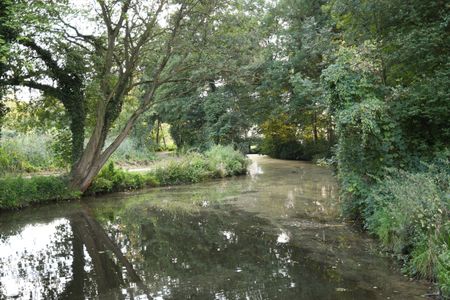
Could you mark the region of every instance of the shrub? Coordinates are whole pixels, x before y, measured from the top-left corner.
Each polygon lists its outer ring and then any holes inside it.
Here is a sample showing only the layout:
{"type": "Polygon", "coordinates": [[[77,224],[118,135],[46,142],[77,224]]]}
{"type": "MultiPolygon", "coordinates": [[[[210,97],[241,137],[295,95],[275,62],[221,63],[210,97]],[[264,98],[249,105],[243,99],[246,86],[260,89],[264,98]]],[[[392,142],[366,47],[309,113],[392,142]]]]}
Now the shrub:
{"type": "Polygon", "coordinates": [[[157,167],[153,172],[154,176],[159,180],[162,185],[168,185],[200,182],[208,177],[212,177],[209,170],[207,161],[204,159],[203,155],[196,153],[192,153],[185,156],[178,160],[174,161],[175,160],[170,161],[164,166],[157,167]]]}
{"type": "Polygon", "coordinates": [[[192,183],[196,183],[207,179],[237,175],[245,173],[248,162],[244,155],[229,146],[214,146],[204,154],[193,152],[188,153],[175,160],[171,160],[155,167],[155,169],[144,174],[140,173],[132,173],[119,169],[115,168],[112,162],[103,168],[90,187],[88,193],[96,194],[101,193],[139,189],[148,186],[172,185],[192,183]]]}
{"type": "Polygon", "coordinates": [[[157,168],[152,172],[162,185],[178,184],[199,182],[208,178],[220,178],[228,176],[232,176],[242,174],[246,172],[247,160],[243,154],[235,150],[230,146],[224,146],[218,145],[214,146],[203,154],[193,152],[188,153],[176,160],[171,161],[167,164],[157,168]]]}
{"type": "Polygon", "coordinates": [[[32,203],[42,202],[52,200],[61,200],[78,198],[81,193],[69,189],[66,181],[63,177],[45,176],[36,176],[31,178],[15,177],[8,177],[0,179],[0,209],[7,209],[24,207],[32,203]]]}

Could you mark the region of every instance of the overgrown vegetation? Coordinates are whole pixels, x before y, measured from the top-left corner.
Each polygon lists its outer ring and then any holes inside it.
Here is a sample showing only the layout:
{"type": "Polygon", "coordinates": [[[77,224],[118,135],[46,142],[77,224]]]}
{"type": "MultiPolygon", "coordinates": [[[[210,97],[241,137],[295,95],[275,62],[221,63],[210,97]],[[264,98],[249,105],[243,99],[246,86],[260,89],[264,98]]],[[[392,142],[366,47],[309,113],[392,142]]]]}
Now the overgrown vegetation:
{"type": "Polygon", "coordinates": [[[72,190],[68,188],[67,179],[62,177],[48,176],[35,176],[30,178],[16,177],[8,177],[0,178],[0,209],[13,209],[23,207],[35,203],[44,202],[54,200],[60,200],[75,199],[81,196],[79,191],[72,190]]]}
{"type": "Polygon", "coordinates": [[[422,170],[415,172],[411,172],[394,169],[388,170],[386,175],[373,186],[364,200],[366,226],[369,231],[377,235],[388,250],[404,262],[404,269],[409,275],[439,281],[442,291],[447,294],[450,290],[449,272],[450,242],[450,163],[447,159],[430,165],[424,165],[422,170]]]}
{"type": "Polygon", "coordinates": [[[160,185],[159,181],[151,174],[144,174],[128,172],[124,170],[115,167],[113,162],[111,162],[103,168],[98,175],[89,188],[87,192],[89,194],[99,194],[103,193],[125,191],[130,190],[134,190],[146,187],[154,187],[160,185]]]}
{"type": "MultiPolygon", "coordinates": [[[[4,175],[30,174],[38,172],[57,172],[62,173],[67,172],[68,162],[60,157],[59,148],[59,142],[50,133],[38,133],[34,132],[26,133],[19,133],[9,130],[4,130],[0,146],[0,175],[4,175]]],[[[156,154],[153,150],[143,146],[138,146],[133,139],[126,139],[118,149],[111,159],[118,164],[137,165],[147,165],[156,159],[156,154]]]]}
{"type": "Polygon", "coordinates": [[[19,134],[9,131],[4,131],[0,146],[0,175],[11,174],[24,173],[53,170],[61,167],[51,149],[51,138],[48,136],[40,134],[32,134],[28,135],[24,134],[19,134]]]}
{"type": "Polygon", "coordinates": [[[181,156],[175,159],[168,160],[168,162],[163,161],[158,165],[154,166],[151,171],[144,173],[128,172],[114,167],[114,163],[109,163],[98,175],[89,189],[87,193],[104,193],[108,192],[132,190],[147,187],[164,186],[191,183],[195,183],[209,179],[245,174],[248,162],[244,155],[229,146],[214,146],[203,154],[202,153],[192,152],[181,156]]]}

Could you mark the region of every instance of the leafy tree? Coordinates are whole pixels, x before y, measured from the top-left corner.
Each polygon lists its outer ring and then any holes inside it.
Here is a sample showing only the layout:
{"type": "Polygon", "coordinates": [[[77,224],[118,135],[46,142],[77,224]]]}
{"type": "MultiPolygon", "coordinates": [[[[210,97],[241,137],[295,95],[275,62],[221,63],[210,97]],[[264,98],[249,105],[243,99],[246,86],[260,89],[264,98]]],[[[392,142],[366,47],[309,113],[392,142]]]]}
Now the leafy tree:
{"type": "Polygon", "coordinates": [[[2,86],[21,86],[39,90],[47,97],[53,97],[59,100],[64,107],[70,120],[70,129],[72,133],[72,161],[75,162],[80,156],[83,149],[86,113],[84,91],[84,75],[86,71],[84,63],[84,49],[75,43],[69,43],[65,36],[63,24],[57,23],[68,10],[65,1],[59,4],[54,4],[38,1],[29,2],[25,1],[10,1],[8,5],[9,17],[1,24],[1,30],[10,32],[15,37],[7,39],[5,46],[11,48],[5,60],[5,71],[2,75],[2,86]]]}
{"type": "MultiPolygon", "coordinates": [[[[268,45],[266,52],[267,56],[261,81],[257,89],[265,104],[265,116],[274,119],[278,118],[280,113],[289,117],[283,121],[288,126],[293,126],[297,128],[297,133],[291,136],[292,142],[289,147],[293,158],[310,158],[315,154],[329,155],[329,150],[333,144],[334,138],[333,121],[323,97],[324,92],[320,82],[321,71],[327,66],[331,54],[335,48],[333,40],[336,34],[333,30],[333,25],[329,15],[321,8],[327,1],[291,0],[285,0],[279,2],[268,14],[266,26],[272,29],[267,32],[268,45]]],[[[265,149],[277,149],[281,152],[277,154],[269,152],[273,155],[286,157],[286,153],[280,156],[282,149],[275,139],[265,137],[265,149]],[[270,148],[269,143],[275,143],[270,148]]],[[[264,124],[267,120],[263,118],[260,124],[264,124]]]]}
{"type": "Polygon", "coordinates": [[[262,61],[260,43],[262,36],[262,28],[260,20],[264,12],[264,1],[240,1],[230,2],[220,18],[216,18],[209,24],[203,28],[204,43],[196,51],[191,53],[190,59],[195,68],[183,70],[181,75],[189,81],[174,81],[163,88],[163,96],[174,100],[158,105],[157,110],[163,121],[171,124],[172,136],[179,147],[193,147],[205,149],[214,144],[225,144],[232,143],[244,151],[248,151],[246,136],[248,129],[256,123],[255,116],[260,108],[254,93],[254,86],[258,83],[259,67],[262,61]]]}
{"type": "Polygon", "coordinates": [[[101,168],[129,133],[140,116],[151,107],[158,96],[159,87],[172,81],[185,80],[177,75],[185,68],[191,68],[190,54],[207,41],[201,33],[202,28],[211,21],[210,17],[220,18],[220,9],[226,7],[225,2],[213,1],[206,3],[198,1],[169,1],[163,0],[152,3],[142,3],[138,1],[128,0],[124,1],[98,1],[93,10],[99,13],[91,21],[89,13],[82,19],[98,27],[88,35],[68,20],[75,16],[83,18],[82,14],[69,8],[68,3],[37,2],[30,6],[19,0],[14,7],[14,16],[24,16],[25,23],[10,25],[19,30],[21,37],[15,42],[23,47],[17,47],[17,55],[11,55],[12,62],[9,67],[13,76],[8,76],[4,82],[9,85],[20,85],[39,89],[61,101],[71,121],[73,165],[70,178],[72,186],[83,191],[87,188],[101,168]],[[124,125],[110,145],[105,145],[108,135],[121,112],[128,95],[132,91],[138,91],[139,100],[124,125]],[[88,108],[92,109],[93,120],[87,145],[83,147],[86,117],[88,108]],[[39,62],[22,72],[24,68],[15,66],[27,66],[26,57],[39,57],[39,62]],[[43,79],[51,79],[54,84],[46,84],[43,79]]]}

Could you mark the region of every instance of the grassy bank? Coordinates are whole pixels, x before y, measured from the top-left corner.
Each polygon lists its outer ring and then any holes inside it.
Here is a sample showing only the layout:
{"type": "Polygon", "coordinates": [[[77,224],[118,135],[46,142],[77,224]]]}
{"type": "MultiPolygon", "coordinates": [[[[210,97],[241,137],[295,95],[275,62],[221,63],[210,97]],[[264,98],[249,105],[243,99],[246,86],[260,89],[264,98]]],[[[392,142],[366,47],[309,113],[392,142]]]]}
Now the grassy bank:
{"type": "Polygon", "coordinates": [[[0,209],[14,209],[24,207],[34,203],[51,201],[73,199],[78,198],[82,195],[76,191],[70,190],[64,177],[48,176],[36,176],[31,178],[15,177],[10,177],[0,178],[0,209]]]}
{"type": "MultiPolygon", "coordinates": [[[[215,178],[221,178],[236,175],[245,174],[248,162],[244,155],[230,147],[216,146],[204,153],[190,153],[173,160],[157,165],[150,171],[142,173],[128,172],[115,167],[112,162],[105,166],[94,181],[86,194],[100,194],[138,189],[146,187],[151,187],[193,183],[215,178]]],[[[48,176],[34,176],[30,178],[16,177],[6,177],[0,179],[0,209],[11,209],[20,208],[35,203],[57,200],[72,199],[80,197],[80,193],[67,189],[67,183],[64,177],[48,176]]]]}
{"type": "Polygon", "coordinates": [[[441,294],[446,300],[450,295],[450,162],[444,159],[431,164],[423,164],[420,169],[413,171],[404,171],[396,169],[389,169],[383,179],[379,179],[376,184],[367,188],[358,206],[362,208],[362,216],[366,229],[379,238],[386,250],[402,262],[404,272],[410,276],[430,280],[438,284],[441,294]]]}
{"type": "Polygon", "coordinates": [[[118,169],[111,163],[102,170],[93,183],[87,193],[95,194],[137,189],[145,187],[165,186],[200,182],[208,179],[219,178],[243,174],[246,172],[247,160],[244,155],[230,147],[216,146],[204,153],[200,153],[192,152],[179,157],[180,158],[159,163],[150,171],[143,173],[133,173],[118,169]]]}

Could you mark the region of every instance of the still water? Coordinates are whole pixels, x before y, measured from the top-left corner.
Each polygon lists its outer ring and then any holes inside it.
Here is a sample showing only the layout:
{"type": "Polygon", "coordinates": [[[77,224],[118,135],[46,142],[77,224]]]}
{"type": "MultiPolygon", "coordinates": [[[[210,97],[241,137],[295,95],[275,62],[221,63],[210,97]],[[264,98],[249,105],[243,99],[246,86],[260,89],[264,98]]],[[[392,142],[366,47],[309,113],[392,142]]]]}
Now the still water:
{"type": "Polygon", "coordinates": [[[248,176],[208,182],[200,184],[148,190],[137,193],[122,193],[78,201],[34,207],[17,212],[0,213],[0,299],[423,299],[428,292],[426,284],[405,278],[391,260],[381,257],[374,242],[366,236],[340,221],[336,183],[328,169],[301,162],[275,160],[260,156],[251,156],[253,162],[248,176]]]}

